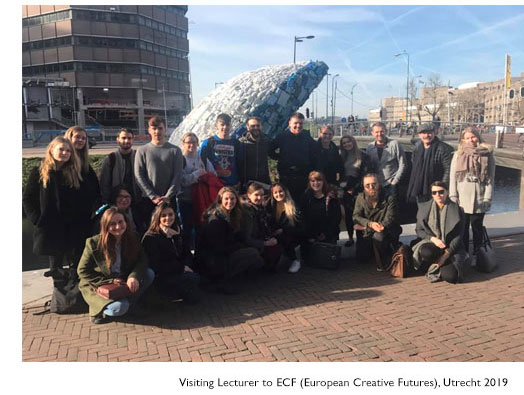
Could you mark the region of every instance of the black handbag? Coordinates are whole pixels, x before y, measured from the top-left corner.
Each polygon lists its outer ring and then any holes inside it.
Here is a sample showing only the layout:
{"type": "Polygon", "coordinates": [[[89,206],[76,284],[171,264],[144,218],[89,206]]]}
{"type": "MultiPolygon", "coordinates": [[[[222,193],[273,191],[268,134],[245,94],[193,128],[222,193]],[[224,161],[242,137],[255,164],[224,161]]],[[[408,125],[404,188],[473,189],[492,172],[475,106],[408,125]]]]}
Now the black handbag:
{"type": "Polygon", "coordinates": [[[489,273],[495,270],[498,265],[496,259],[495,253],[489,238],[486,227],[483,227],[483,240],[481,246],[476,254],[477,256],[476,269],[482,272],[489,273]]]}
{"type": "Polygon", "coordinates": [[[307,247],[304,252],[302,248],[304,263],[308,266],[318,268],[333,270],[339,269],[340,263],[341,247],[335,244],[320,242],[315,242],[307,247]]]}

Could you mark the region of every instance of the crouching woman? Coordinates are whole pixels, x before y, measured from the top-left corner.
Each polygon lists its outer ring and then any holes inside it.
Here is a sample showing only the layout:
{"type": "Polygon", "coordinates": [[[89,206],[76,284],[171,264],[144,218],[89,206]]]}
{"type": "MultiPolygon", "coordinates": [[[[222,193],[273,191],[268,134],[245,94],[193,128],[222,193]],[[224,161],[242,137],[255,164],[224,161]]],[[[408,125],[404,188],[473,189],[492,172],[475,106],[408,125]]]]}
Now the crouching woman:
{"type": "Polygon", "coordinates": [[[111,207],[105,211],[101,219],[100,234],[87,239],[84,251],[78,266],[78,274],[80,279],[79,288],[85,301],[89,306],[89,314],[93,323],[98,324],[106,322],[109,318],[125,315],[131,306],[135,304],[146,289],[152,284],[154,277],[154,272],[147,267],[146,258],[137,235],[131,231],[128,220],[123,211],[115,207],[111,207]],[[97,288],[104,285],[114,283],[126,284],[129,289],[131,296],[117,300],[107,299],[97,294],[97,288]]]}
{"type": "Polygon", "coordinates": [[[421,239],[413,248],[414,266],[416,270],[427,270],[427,278],[433,282],[441,279],[450,283],[456,283],[463,280],[466,254],[462,239],[464,228],[464,214],[462,208],[448,198],[448,190],[446,184],[440,181],[436,181],[430,185],[432,200],[419,204],[417,216],[416,230],[417,236],[421,239]]]}

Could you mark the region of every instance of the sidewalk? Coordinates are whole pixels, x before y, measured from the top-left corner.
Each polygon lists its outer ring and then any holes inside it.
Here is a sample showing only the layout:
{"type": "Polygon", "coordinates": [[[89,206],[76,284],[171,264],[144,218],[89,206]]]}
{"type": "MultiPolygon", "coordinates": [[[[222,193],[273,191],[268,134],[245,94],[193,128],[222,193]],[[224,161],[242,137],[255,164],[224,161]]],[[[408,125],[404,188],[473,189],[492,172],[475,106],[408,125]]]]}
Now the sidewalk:
{"type": "Polygon", "coordinates": [[[488,216],[485,221],[491,231],[500,266],[494,273],[485,274],[472,271],[464,284],[429,283],[420,275],[398,280],[371,267],[346,260],[340,270],[335,272],[304,268],[297,274],[280,273],[264,276],[255,283],[246,285],[244,292],[234,296],[226,296],[204,291],[203,300],[198,306],[187,306],[176,302],[172,311],[152,312],[150,317],[140,322],[114,322],[102,325],[91,325],[87,315],[36,315],[52,284],[43,282],[40,272],[25,272],[23,276],[23,361],[321,361],[524,361],[524,295],[521,290],[524,279],[524,230],[522,212],[488,216]]]}

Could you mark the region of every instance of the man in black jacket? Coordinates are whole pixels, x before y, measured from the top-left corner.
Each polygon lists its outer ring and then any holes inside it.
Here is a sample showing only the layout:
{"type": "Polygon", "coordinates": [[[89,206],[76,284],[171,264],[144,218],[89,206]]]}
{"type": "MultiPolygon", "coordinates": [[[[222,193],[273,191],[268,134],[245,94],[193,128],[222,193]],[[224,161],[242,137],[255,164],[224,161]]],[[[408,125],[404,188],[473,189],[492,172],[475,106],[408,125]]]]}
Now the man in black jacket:
{"type": "Polygon", "coordinates": [[[418,131],[418,135],[420,142],[416,143],[412,156],[412,169],[407,194],[407,199],[410,203],[427,201],[431,199],[431,194],[430,185],[437,180],[449,184],[451,162],[454,149],[449,145],[438,139],[435,135],[434,125],[431,123],[424,123],[418,131]]]}
{"type": "Polygon", "coordinates": [[[304,115],[298,112],[291,115],[288,125],[289,129],[277,135],[272,141],[270,145],[269,156],[274,159],[278,159],[277,169],[278,169],[280,181],[288,188],[293,199],[298,202],[300,197],[307,187],[309,172],[315,168],[316,162],[318,155],[318,147],[316,143],[312,138],[309,132],[303,129],[304,119],[304,115]],[[275,152],[278,148],[279,152],[275,152]]]}
{"type": "Polygon", "coordinates": [[[267,185],[271,184],[269,174],[268,161],[269,139],[263,134],[260,117],[248,117],[246,124],[247,132],[245,136],[241,137],[239,140],[241,144],[241,153],[239,171],[238,171],[241,184],[241,190],[246,191],[248,182],[255,181],[267,185]]]}

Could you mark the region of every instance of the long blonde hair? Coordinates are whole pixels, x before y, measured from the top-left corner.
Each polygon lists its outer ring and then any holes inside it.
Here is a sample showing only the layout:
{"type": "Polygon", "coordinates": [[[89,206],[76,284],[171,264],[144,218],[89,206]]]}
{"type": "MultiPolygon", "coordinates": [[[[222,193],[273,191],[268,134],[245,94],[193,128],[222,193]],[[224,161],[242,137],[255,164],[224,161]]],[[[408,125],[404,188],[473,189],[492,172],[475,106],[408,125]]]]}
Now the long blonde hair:
{"type": "Polygon", "coordinates": [[[271,186],[270,193],[270,203],[273,210],[278,203],[274,198],[273,191],[277,186],[281,187],[284,192],[285,196],[283,203],[284,205],[284,211],[285,215],[289,222],[291,226],[294,226],[297,220],[297,212],[295,204],[288,190],[282,183],[276,183],[271,186]]]}
{"type": "Polygon", "coordinates": [[[340,148],[339,146],[341,156],[343,161],[343,163],[345,163],[348,156],[348,151],[343,148],[343,143],[344,139],[347,139],[353,142],[353,147],[351,151],[349,151],[354,153],[354,159],[355,157],[354,163],[358,166],[360,165],[361,157],[361,153],[356,140],[353,136],[349,135],[345,135],[341,137],[340,142],[340,148]]]}
{"type": "Polygon", "coordinates": [[[49,181],[51,170],[57,170],[57,163],[53,156],[53,151],[58,144],[64,144],[68,146],[71,152],[70,159],[65,163],[63,165],[60,170],[62,173],[68,186],[72,188],[79,189],[82,179],[79,160],[75,153],[74,148],[70,140],[67,139],[62,136],[57,136],[51,141],[46,150],[45,156],[40,165],[40,178],[45,189],[49,181]]]}
{"type": "Polygon", "coordinates": [[[85,133],[86,137],[86,143],[83,149],[78,152],[75,148],[73,151],[74,154],[78,156],[81,165],[81,169],[84,174],[87,174],[89,170],[89,161],[88,150],[89,144],[88,137],[87,133],[85,129],[79,126],[73,126],[65,131],[64,137],[72,142],[73,134],[76,132],[81,132],[85,133]]]}
{"type": "Polygon", "coordinates": [[[474,134],[477,138],[479,142],[479,146],[482,146],[489,149],[492,147],[484,142],[479,132],[476,128],[471,127],[467,127],[461,132],[460,137],[460,141],[457,150],[457,151],[459,155],[463,151],[464,137],[466,133],[470,133],[474,134]]]}
{"type": "Polygon", "coordinates": [[[121,238],[121,256],[123,261],[132,261],[138,258],[140,251],[140,242],[132,230],[131,232],[129,220],[124,211],[113,206],[106,210],[102,216],[100,223],[100,235],[98,243],[98,249],[103,252],[108,269],[111,269],[112,265],[116,262],[116,241],[114,236],[109,231],[109,224],[113,216],[120,213],[123,216],[127,226],[121,238]]]}

